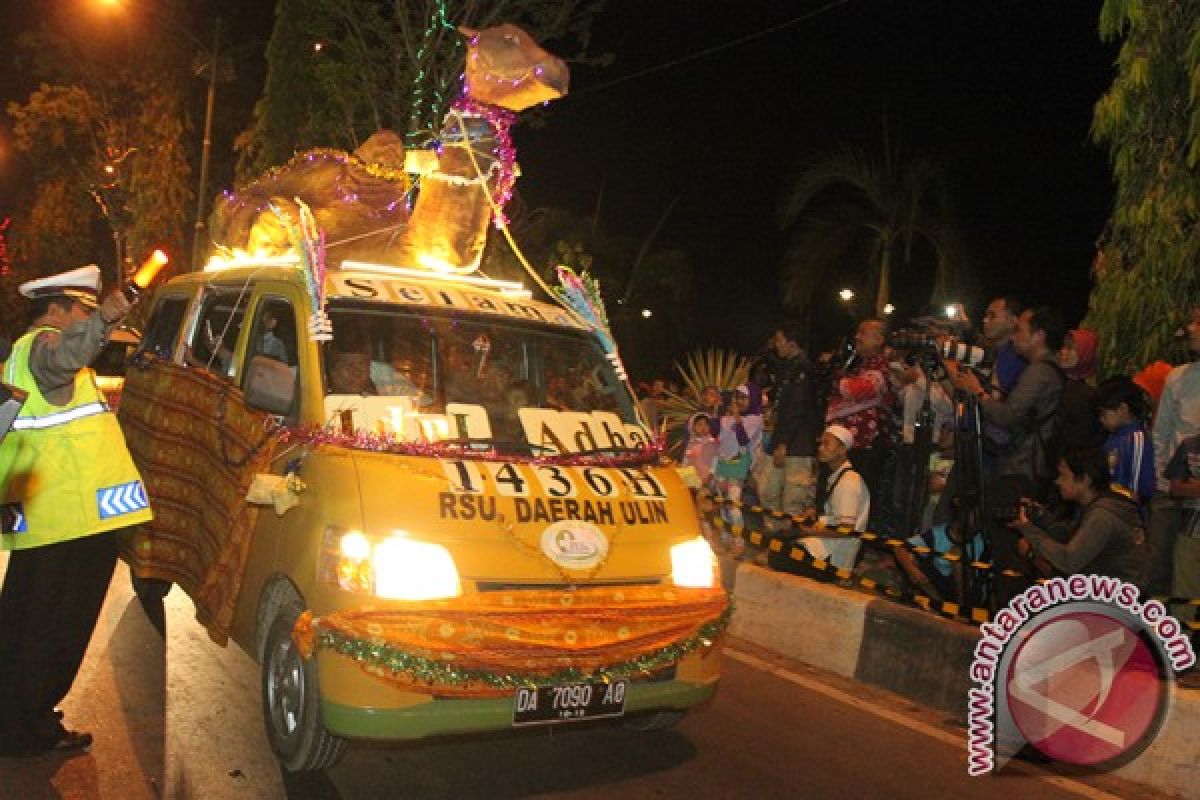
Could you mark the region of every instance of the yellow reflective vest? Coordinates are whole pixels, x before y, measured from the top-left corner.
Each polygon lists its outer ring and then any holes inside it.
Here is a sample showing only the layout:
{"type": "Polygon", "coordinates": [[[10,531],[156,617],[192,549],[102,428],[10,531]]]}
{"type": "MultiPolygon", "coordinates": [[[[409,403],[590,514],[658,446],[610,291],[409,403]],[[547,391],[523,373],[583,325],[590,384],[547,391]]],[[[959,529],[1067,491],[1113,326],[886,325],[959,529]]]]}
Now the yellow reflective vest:
{"type": "Polygon", "coordinates": [[[28,363],[36,335],[53,328],[37,328],[18,339],[4,368],[4,381],[26,391],[29,395],[0,448],[0,550],[24,549],[53,544],[149,521],[152,517],[144,486],[128,451],[115,416],[105,402],[90,368],[81,369],[76,375],[72,400],[62,407],[49,403],[40,391],[28,363]]]}

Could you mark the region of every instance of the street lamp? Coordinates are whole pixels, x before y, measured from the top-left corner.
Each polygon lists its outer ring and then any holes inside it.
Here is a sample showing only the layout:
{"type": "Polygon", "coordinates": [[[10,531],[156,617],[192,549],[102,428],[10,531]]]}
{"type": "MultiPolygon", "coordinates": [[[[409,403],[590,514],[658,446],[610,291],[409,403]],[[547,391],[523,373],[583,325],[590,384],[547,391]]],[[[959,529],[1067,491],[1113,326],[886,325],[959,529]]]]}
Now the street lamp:
{"type": "Polygon", "coordinates": [[[646,308],[641,310],[641,317],[648,319],[652,317],[653,313],[651,309],[646,308]]]}
{"type": "Polygon", "coordinates": [[[895,307],[892,303],[888,303],[883,306],[882,311],[883,315],[892,315],[895,311],[895,307]]]}
{"type": "Polygon", "coordinates": [[[841,300],[847,303],[851,302],[855,296],[855,292],[849,288],[843,288],[838,293],[841,300]]]}

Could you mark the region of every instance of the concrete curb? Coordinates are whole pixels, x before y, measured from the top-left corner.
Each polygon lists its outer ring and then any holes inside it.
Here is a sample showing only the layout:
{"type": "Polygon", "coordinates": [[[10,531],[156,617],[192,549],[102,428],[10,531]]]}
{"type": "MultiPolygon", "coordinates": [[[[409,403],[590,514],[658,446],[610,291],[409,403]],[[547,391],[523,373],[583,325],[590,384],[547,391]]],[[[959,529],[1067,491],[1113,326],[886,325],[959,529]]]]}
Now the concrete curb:
{"type": "MultiPolygon", "coordinates": [[[[979,635],[977,629],[879,598],[744,563],[738,567],[734,587],[735,609],[729,633],[769,650],[899,694],[914,701],[965,718],[970,665],[979,635]]],[[[1200,797],[1200,692],[1176,690],[1163,726],[1156,740],[1135,760],[1116,771],[1120,776],[1189,798],[1200,797]]]]}
{"type": "Polygon", "coordinates": [[[732,634],[776,652],[834,672],[847,677],[855,677],[860,654],[867,608],[873,598],[824,585],[799,577],[743,564],[738,568],[735,586],[735,611],[729,627],[732,634]]]}

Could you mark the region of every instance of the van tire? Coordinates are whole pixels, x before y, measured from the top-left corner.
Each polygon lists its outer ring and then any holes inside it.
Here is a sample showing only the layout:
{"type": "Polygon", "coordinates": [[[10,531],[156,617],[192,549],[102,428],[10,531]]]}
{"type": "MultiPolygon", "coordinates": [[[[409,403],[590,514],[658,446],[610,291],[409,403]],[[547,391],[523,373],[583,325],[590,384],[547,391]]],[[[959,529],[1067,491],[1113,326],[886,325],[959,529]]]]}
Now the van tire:
{"type": "Polygon", "coordinates": [[[293,601],[281,605],[268,631],[261,664],[263,713],[268,740],[279,763],[287,772],[306,772],[326,769],[339,761],[345,752],[346,741],[329,733],[326,729],[321,718],[319,684],[315,658],[305,659],[292,639],[292,631],[296,620],[302,612],[301,606],[293,601]]]}
{"type": "Polygon", "coordinates": [[[685,717],[686,712],[679,710],[666,710],[649,713],[629,716],[624,719],[624,726],[628,729],[640,732],[653,732],[665,730],[674,727],[685,717]]]}

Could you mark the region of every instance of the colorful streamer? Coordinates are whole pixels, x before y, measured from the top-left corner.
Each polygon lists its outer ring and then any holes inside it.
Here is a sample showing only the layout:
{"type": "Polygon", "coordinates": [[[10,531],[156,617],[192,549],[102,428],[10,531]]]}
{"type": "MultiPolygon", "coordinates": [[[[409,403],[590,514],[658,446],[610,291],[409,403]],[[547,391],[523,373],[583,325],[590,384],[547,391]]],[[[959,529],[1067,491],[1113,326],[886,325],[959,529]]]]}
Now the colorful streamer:
{"type": "Polygon", "coordinates": [[[599,338],[606,353],[615,354],[617,349],[604,306],[598,282],[586,272],[578,274],[568,266],[559,265],[556,270],[560,286],[554,288],[554,294],[564,302],[590,326],[599,338]]]}
{"type": "Polygon", "coordinates": [[[326,241],[324,232],[320,230],[309,206],[300,197],[294,197],[293,201],[298,209],[298,219],[294,219],[290,213],[272,201],[269,206],[281,222],[300,258],[299,265],[313,309],[308,326],[310,336],[316,341],[327,341],[333,338],[332,325],[325,308],[326,241]]]}

